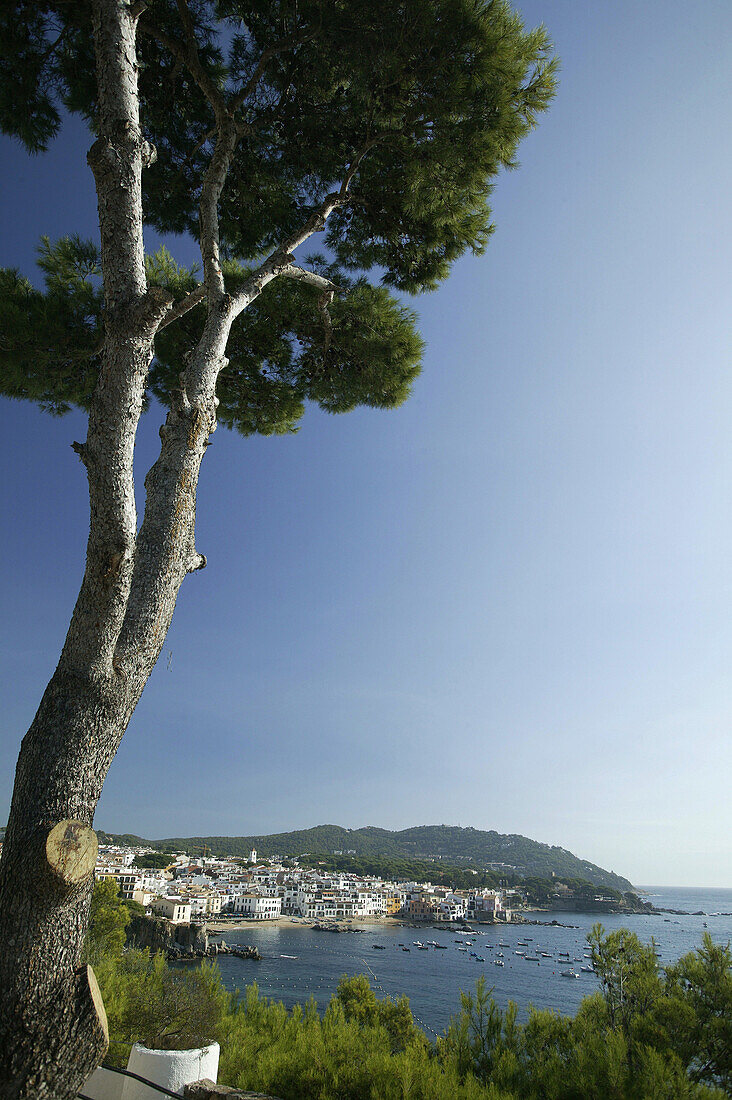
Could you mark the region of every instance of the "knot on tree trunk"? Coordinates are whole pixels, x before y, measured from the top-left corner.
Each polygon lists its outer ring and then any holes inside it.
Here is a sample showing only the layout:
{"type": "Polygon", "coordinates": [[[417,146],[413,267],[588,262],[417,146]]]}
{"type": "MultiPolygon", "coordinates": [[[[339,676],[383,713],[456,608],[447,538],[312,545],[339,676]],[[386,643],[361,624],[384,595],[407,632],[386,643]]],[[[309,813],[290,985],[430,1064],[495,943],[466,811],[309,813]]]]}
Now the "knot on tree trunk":
{"type": "Polygon", "coordinates": [[[100,136],[92,145],[87,154],[87,162],[98,182],[117,166],[117,155],[111,142],[106,138],[100,136]]]}
{"type": "Polygon", "coordinates": [[[66,819],[53,826],[46,839],[45,852],[47,863],[54,877],[69,888],[78,885],[93,873],[96,863],[98,851],[98,843],[96,833],[86,823],[73,819],[66,819]]]}
{"type": "Polygon", "coordinates": [[[188,571],[189,573],[201,570],[205,568],[207,564],[206,556],[195,551],[188,565],[188,571]]]}
{"type": "Polygon", "coordinates": [[[153,165],[157,160],[157,150],[154,144],[144,139],[141,146],[141,155],[143,167],[147,168],[153,165]]]}
{"type": "Polygon", "coordinates": [[[86,449],[86,444],[76,441],[71,443],[71,447],[79,457],[80,461],[85,465],[87,464],[86,449]]]}
{"type": "Polygon", "coordinates": [[[110,334],[127,339],[131,338],[144,344],[151,343],[161,323],[174,304],[174,296],[163,287],[151,286],[143,294],[121,302],[113,309],[105,313],[105,328],[110,334]]]}

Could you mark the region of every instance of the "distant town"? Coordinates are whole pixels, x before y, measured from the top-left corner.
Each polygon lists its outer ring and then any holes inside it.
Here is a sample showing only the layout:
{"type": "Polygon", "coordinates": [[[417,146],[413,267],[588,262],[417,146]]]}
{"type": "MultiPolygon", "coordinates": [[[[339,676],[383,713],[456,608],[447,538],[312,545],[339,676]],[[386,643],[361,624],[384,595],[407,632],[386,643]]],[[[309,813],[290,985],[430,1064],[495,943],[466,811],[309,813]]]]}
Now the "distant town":
{"type": "MultiPolygon", "coordinates": [[[[518,887],[458,889],[426,882],[390,881],[382,877],[301,865],[300,859],[271,856],[261,861],[255,849],[246,857],[216,857],[204,848],[199,852],[181,852],[165,856],[150,847],[100,844],[95,879],[114,878],[124,899],[139,903],[148,915],[162,917],[174,923],[207,922],[228,918],[267,922],[287,916],[319,921],[350,919],[396,918],[412,922],[509,922],[528,906],[528,895],[518,887]]],[[[601,892],[578,899],[568,887],[559,881],[547,907],[551,909],[607,909],[617,904],[617,898],[601,892]]],[[[334,849],[333,855],[345,854],[334,849]]]]}

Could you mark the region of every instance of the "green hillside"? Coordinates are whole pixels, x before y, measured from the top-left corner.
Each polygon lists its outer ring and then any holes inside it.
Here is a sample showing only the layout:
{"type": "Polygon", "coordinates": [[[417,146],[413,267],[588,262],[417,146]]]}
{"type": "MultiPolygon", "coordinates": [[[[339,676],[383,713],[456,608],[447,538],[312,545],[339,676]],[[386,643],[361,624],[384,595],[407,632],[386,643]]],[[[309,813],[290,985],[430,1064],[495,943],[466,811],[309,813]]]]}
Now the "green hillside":
{"type": "Polygon", "coordinates": [[[112,843],[147,844],[161,850],[189,850],[208,846],[213,854],[247,856],[253,847],[263,857],[274,855],[289,856],[331,854],[335,851],[351,852],[364,857],[401,857],[433,860],[480,869],[491,863],[505,864],[519,875],[549,877],[553,871],[556,875],[585,879],[599,886],[606,886],[623,891],[631,889],[631,883],[625,878],[578,857],[564,848],[544,844],[519,835],[442,825],[418,826],[395,832],[371,826],[353,830],[334,825],[321,825],[309,829],[275,834],[232,837],[181,837],[150,841],[131,835],[100,834],[100,840],[106,835],[112,843]]]}

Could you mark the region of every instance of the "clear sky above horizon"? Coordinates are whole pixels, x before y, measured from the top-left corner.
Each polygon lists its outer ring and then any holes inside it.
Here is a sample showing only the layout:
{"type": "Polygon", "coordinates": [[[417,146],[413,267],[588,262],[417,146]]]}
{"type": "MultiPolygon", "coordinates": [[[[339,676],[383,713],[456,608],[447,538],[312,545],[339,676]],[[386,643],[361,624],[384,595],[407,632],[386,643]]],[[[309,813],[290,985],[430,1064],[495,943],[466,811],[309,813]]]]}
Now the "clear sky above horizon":
{"type": "MultiPolygon", "coordinates": [[[[546,22],[562,62],[558,97],[494,192],[496,232],[484,257],[462,259],[441,291],[416,301],[428,354],[412,397],[400,410],[331,417],[311,409],[294,437],[246,439],[219,430],[206,456],[200,484],[197,543],[209,566],[184,584],[167,644],[113,765],[95,819],[100,828],[149,836],[267,833],[325,823],[394,827],[443,822],[522,834],[563,847],[639,882],[732,886],[732,687],[730,278],[732,166],[729,138],[732,11],[728,2],[526,0],[518,5],[528,24],[546,22]]],[[[58,657],[82,573],[88,518],[84,471],[69,445],[86,431],[80,414],[54,420],[31,406],[0,403],[1,497],[4,527],[0,596],[0,821],[7,814],[18,747],[58,657]]],[[[1,143],[0,262],[37,279],[33,255],[41,233],[96,235],[94,188],[84,159],[90,138],[73,119],[46,156],[31,159],[6,138],[1,143]]],[[[159,408],[145,416],[138,447],[138,487],[156,452],[159,408]]],[[[191,241],[168,242],[179,260],[196,258],[191,241]]]]}

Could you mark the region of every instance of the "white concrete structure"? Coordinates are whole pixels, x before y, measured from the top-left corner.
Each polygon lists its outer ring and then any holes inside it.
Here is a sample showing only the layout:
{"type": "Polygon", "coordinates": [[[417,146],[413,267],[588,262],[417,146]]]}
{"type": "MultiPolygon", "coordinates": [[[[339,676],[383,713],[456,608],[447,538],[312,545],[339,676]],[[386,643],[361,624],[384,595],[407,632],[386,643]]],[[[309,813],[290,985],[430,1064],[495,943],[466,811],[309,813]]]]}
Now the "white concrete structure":
{"type": "MultiPolygon", "coordinates": [[[[133,1045],[126,1068],[149,1081],[182,1096],[184,1087],[204,1078],[217,1082],[220,1048],[218,1043],[214,1042],[207,1047],[182,1051],[170,1051],[152,1050],[137,1044],[133,1045]]],[[[81,1090],[90,1100],[148,1100],[157,1093],[141,1082],[117,1072],[100,1067],[92,1075],[81,1090]]]]}
{"type": "Polygon", "coordinates": [[[456,921],[464,919],[466,912],[466,899],[455,895],[451,895],[447,898],[442,900],[439,904],[439,920],[456,921]]]}
{"type": "Polygon", "coordinates": [[[282,911],[282,899],[262,896],[257,894],[248,893],[233,898],[233,912],[246,918],[262,920],[279,918],[282,911]]]}
{"type": "MultiPolygon", "coordinates": [[[[215,1042],[206,1047],[191,1050],[177,1051],[150,1050],[138,1044],[133,1045],[126,1068],[147,1080],[164,1087],[182,1096],[185,1085],[207,1078],[216,1082],[218,1071],[220,1046],[215,1042]]],[[[121,1100],[148,1100],[152,1091],[132,1078],[126,1078],[121,1100]]]]}
{"type": "Polygon", "coordinates": [[[476,920],[485,919],[504,919],[504,911],[500,892],[485,889],[470,897],[469,908],[476,920]]]}
{"type": "Polygon", "coordinates": [[[132,894],[132,900],[146,908],[150,906],[156,895],[148,890],[142,889],[135,889],[132,894]]]}
{"type": "Polygon", "coordinates": [[[164,917],[170,920],[174,923],[189,923],[191,919],[191,908],[190,904],[184,903],[180,897],[157,897],[152,903],[151,908],[153,913],[164,917]]]}
{"type": "Polygon", "coordinates": [[[189,904],[191,908],[191,918],[195,920],[204,917],[211,916],[215,916],[220,913],[222,905],[222,900],[221,895],[210,891],[205,891],[190,889],[181,895],[181,899],[189,904]]]}

